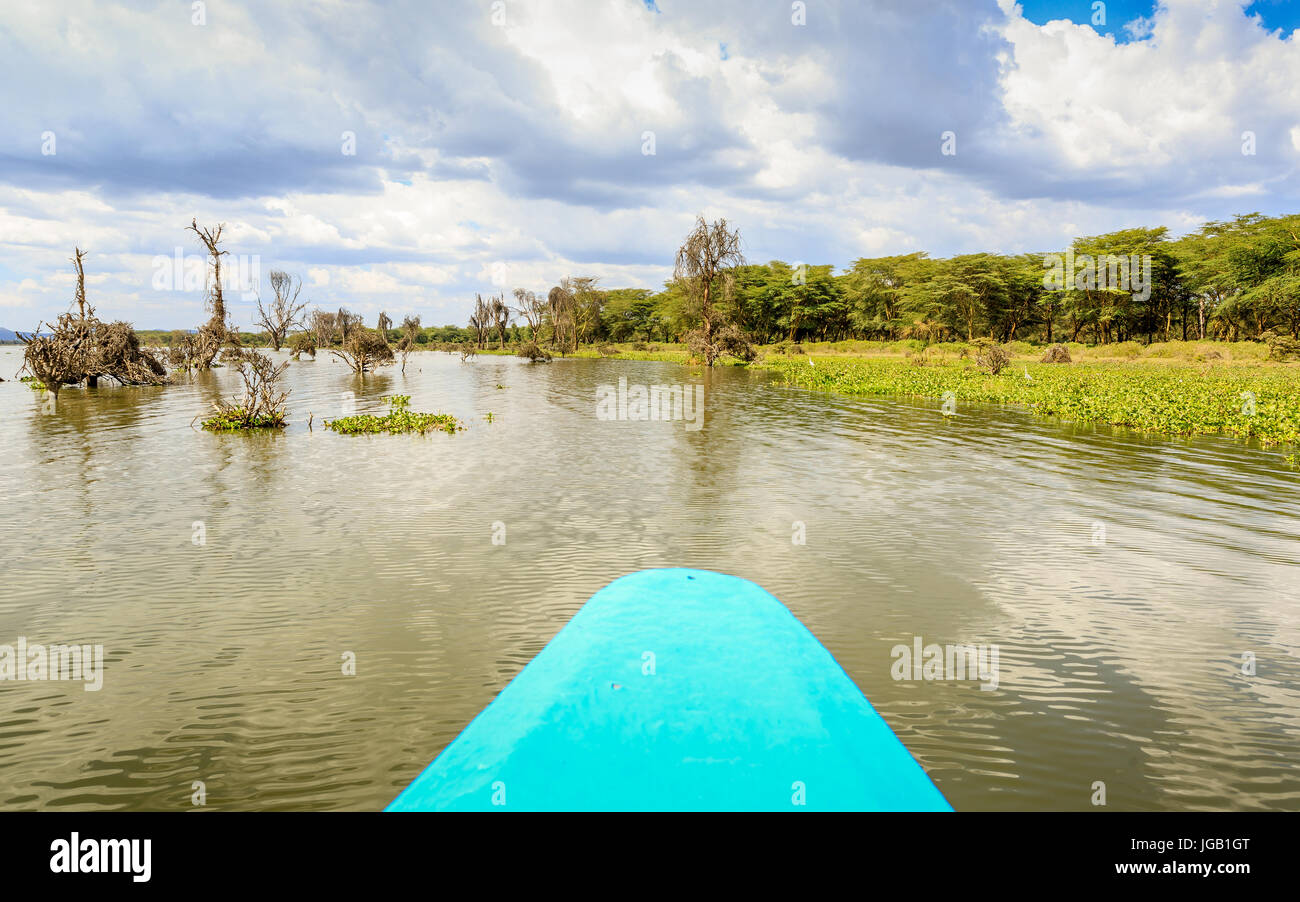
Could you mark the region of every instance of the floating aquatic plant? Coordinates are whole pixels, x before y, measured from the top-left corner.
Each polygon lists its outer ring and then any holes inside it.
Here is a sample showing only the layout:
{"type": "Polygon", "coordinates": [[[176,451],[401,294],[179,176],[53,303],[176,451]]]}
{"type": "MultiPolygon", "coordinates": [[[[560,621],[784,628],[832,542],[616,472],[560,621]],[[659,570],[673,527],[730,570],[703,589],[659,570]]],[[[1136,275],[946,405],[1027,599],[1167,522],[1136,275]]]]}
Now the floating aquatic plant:
{"type": "Polygon", "coordinates": [[[387,398],[391,410],[384,416],[365,414],[324,421],[326,427],[342,434],[413,433],[424,434],[431,431],[442,431],[452,434],[464,428],[456,418],[449,414],[420,413],[409,411],[410,396],[397,395],[387,398]]]}
{"type": "Polygon", "coordinates": [[[1172,435],[1219,434],[1258,439],[1264,444],[1300,445],[1300,382],[1293,371],[1232,367],[1199,368],[1184,366],[1151,367],[1138,364],[1029,364],[1023,368],[1030,379],[1012,370],[996,376],[957,362],[918,367],[896,360],[839,360],[822,357],[812,369],[795,361],[775,360],[769,365],[787,384],[854,395],[900,395],[940,399],[949,391],[958,402],[993,402],[1025,405],[1039,414],[1079,422],[1095,422],[1172,435]]]}

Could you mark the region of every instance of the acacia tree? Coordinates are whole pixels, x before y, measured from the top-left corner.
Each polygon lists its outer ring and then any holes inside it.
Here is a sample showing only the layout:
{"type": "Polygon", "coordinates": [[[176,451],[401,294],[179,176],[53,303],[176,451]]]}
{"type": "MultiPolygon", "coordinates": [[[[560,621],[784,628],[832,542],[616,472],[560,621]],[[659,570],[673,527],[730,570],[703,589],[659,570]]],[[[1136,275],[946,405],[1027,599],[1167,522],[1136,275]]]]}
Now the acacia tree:
{"type": "Polygon", "coordinates": [[[489,312],[493,324],[498,334],[500,349],[504,350],[506,346],[506,333],[511,315],[511,309],[505,304],[503,294],[490,299],[489,312]]]}
{"type": "Polygon", "coordinates": [[[376,329],[370,329],[362,325],[361,317],[341,309],[340,316],[345,316],[351,324],[348,329],[346,337],[339,348],[331,348],[331,354],[344,361],[357,375],[362,375],[379,367],[392,364],[394,360],[394,354],[391,346],[381,332],[376,329]]]}
{"type": "Polygon", "coordinates": [[[312,332],[317,348],[322,349],[330,347],[334,343],[336,332],[336,315],[330,312],[317,309],[312,311],[308,321],[308,328],[312,332]]]}
{"type": "Polygon", "coordinates": [[[418,315],[412,316],[407,315],[403,321],[401,328],[402,334],[397,347],[401,353],[401,371],[404,375],[408,355],[415,349],[421,330],[421,320],[418,315]]]}
{"type": "Polygon", "coordinates": [[[674,270],[674,279],[684,283],[689,291],[700,300],[702,320],[702,349],[707,365],[712,366],[722,351],[714,342],[713,333],[716,325],[712,294],[715,280],[730,269],[744,264],[739,231],[729,229],[726,219],[720,219],[709,225],[701,215],[677,252],[674,270]]]}
{"type": "Polygon", "coordinates": [[[270,283],[275,297],[270,310],[264,308],[261,298],[257,300],[259,317],[258,323],[270,336],[274,350],[279,351],[291,329],[302,324],[302,313],[306,306],[306,302],[298,303],[297,299],[301,289],[301,279],[296,280],[286,272],[273,270],[270,274],[270,283]]]}
{"type": "Polygon", "coordinates": [[[551,345],[559,349],[562,354],[576,351],[577,343],[576,320],[576,299],[570,278],[564,278],[560,285],[552,288],[548,294],[547,302],[548,312],[552,324],[551,345]]]}
{"type": "Polygon", "coordinates": [[[534,292],[517,287],[513,292],[518,305],[515,309],[524,319],[530,328],[532,341],[536,343],[540,341],[541,327],[546,314],[546,304],[536,296],[534,292]]]}
{"type": "Polygon", "coordinates": [[[361,314],[353,314],[344,307],[340,307],[335,316],[334,326],[341,345],[346,345],[355,330],[364,328],[361,314]]]}
{"type": "Polygon", "coordinates": [[[293,334],[287,343],[294,360],[300,360],[302,354],[306,353],[314,360],[317,352],[317,344],[314,333],[310,331],[302,331],[293,334]]]}
{"type": "Polygon", "coordinates": [[[593,277],[574,277],[567,280],[569,289],[573,295],[573,307],[575,326],[575,343],[596,340],[601,328],[601,315],[606,298],[606,294],[596,288],[597,279],[593,277]]]}
{"type": "Polygon", "coordinates": [[[924,251],[913,254],[880,258],[861,258],[855,261],[851,270],[843,277],[844,295],[849,307],[848,312],[850,326],[871,337],[882,337],[891,341],[895,339],[902,321],[902,314],[913,294],[913,285],[926,280],[933,265],[924,251]]]}
{"type": "Polygon", "coordinates": [[[547,302],[539,299],[535,293],[521,288],[516,288],[513,293],[519,305],[515,309],[527,323],[531,334],[529,342],[521,345],[517,355],[534,362],[551,360],[551,355],[540,347],[541,327],[547,316],[547,302]]]}

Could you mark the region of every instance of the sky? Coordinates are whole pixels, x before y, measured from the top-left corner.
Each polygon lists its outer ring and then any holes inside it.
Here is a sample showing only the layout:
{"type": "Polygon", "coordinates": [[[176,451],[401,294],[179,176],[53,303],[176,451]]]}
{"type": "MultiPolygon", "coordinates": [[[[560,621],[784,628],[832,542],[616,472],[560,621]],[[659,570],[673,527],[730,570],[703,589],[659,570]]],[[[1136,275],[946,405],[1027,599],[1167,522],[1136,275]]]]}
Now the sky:
{"type": "Polygon", "coordinates": [[[0,12],[0,327],[29,329],[67,309],[73,294],[72,248],[86,250],[87,293],[102,318],[131,320],[140,328],[190,328],[202,321],[201,248],[186,226],[223,224],[229,266],[247,277],[230,295],[234,324],[251,330],[256,295],[269,296],[269,272],[278,268],[302,277],[302,299],[376,316],[419,314],[426,325],[464,324],[476,292],[544,291],[567,275],[596,276],[603,287],[659,287],[670,275],[674,251],[698,214],[739,226],[748,260],[847,266],[863,255],[1061,251],[1074,236],[1165,224],[1177,235],[1238,213],[1300,213],[1300,3],[1239,0],[1082,0],[805,0],[410,0],[313,2],[6,0],[0,12]]]}

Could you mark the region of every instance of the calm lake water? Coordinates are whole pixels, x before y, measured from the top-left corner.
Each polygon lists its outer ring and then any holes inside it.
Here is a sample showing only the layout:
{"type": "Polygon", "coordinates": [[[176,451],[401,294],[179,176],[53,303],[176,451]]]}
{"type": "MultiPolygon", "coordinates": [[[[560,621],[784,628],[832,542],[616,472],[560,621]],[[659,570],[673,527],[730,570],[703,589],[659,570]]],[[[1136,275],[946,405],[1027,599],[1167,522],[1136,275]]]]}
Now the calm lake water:
{"type": "MultiPolygon", "coordinates": [[[[532,366],[513,359],[424,353],[360,383],[329,357],[290,365],[290,428],[277,435],[209,435],[190,426],[238,377],[227,368],[164,388],[65,389],[54,412],[25,384],[0,384],[0,643],[102,643],[106,657],[102,691],[71,682],[0,682],[0,808],[190,810],[193,781],[205,783],[209,809],[377,809],[387,804],[606,582],[641,568],[688,565],[748,577],[778,596],[824,642],[957,809],[1088,809],[1099,780],[1113,809],[1300,809],[1300,482],[1280,454],[1221,439],[1164,440],[1047,422],[1012,408],[966,407],[945,419],[936,401],[848,399],[778,386],[766,374],[605,359],[532,366]],[[598,420],[596,387],[619,380],[706,385],[705,427],[598,420]],[[892,648],[922,642],[999,646],[999,688],[984,692],[976,681],[894,681],[892,648]],[[360,412],[381,411],[383,395],[410,394],[413,409],[454,413],[469,427],[458,435],[344,437],[322,430],[321,418],[341,415],[349,390],[360,412]],[[346,652],[356,655],[356,676],[341,673],[346,652]],[[1254,654],[1256,674],[1242,674],[1243,654],[1254,654]],[[493,545],[494,524],[504,524],[506,543],[493,545]]],[[[20,368],[20,348],[0,348],[0,377],[20,368]]]]}

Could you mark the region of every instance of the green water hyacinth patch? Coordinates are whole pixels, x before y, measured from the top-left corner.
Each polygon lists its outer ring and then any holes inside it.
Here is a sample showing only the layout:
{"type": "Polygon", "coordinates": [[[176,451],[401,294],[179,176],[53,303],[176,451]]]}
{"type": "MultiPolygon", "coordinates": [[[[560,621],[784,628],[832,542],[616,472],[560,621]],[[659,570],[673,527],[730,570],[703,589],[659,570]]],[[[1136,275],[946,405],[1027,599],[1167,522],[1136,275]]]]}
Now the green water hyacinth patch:
{"type": "Polygon", "coordinates": [[[1292,369],[1218,367],[1211,369],[1137,364],[1045,365],[1015,363],[996,377],[959,362],[918,366],[898,360],[840,360],[819,358],[810,365],[809,360],[775,361],[769,365],[789,385],[855,395],[910,396],[940,399],[950,392],[957,401],[1021,404],[1042,415],[1078,422],[1102,423],[1169,435],[1219,434],[1258,439],[1263,445],[1300,445],[1300,373],[1292,369]]]}
{"type": "Polygon", "coordinates": [[[243,407],[232,407],[218,412],[202,422],[202,428],[209,431],[228,432],[256,429],[278,429],[287,426],[282,410],[273,414],[249,416],[243,407]]]}
{"type": "Polygon", "coordinates": [[[398,395],[386,399],[391,407],[389,413],[383,416],[367,415],[355,415],[333,420],[326,420],[324,426],[342,434],[412,433],[425,434],[431,431],[442,431],[452,434],[465,428],[453,415],[413,412],[409,410],[410,396],[398,395]]]}

